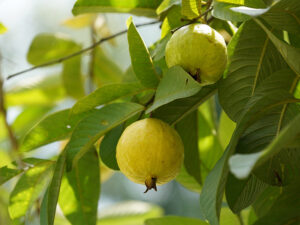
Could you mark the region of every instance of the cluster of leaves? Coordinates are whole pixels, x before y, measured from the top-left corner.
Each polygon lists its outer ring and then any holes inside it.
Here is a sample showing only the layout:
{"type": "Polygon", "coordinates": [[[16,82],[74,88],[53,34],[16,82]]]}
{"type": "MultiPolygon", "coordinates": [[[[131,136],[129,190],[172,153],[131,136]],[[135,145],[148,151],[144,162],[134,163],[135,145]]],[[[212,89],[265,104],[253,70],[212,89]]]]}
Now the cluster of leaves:
{"type": "MultiPolygon", "coordinates": [[[[58,202],[65,216],[71,224],[96,224],[98,199],[100,194],[100,158],[110,169],[119,170],[115,158],[116,144],[124,128],[134,121],[150,116],[161,119],[176,128],[184,142],[185,152],[184,166],[176,179],[186,188],[200,193],[201,220],[177,217],[168,217],[146,220],[146,225],[173,224],[205,224],[218,225],[225,192],[227,204],[232,212],[238,215],[251,205],[248,224],[298,224],[300,219],[298,210],[300,206],[299,190],[300,166],[300,87],[299,83],[300,75],[300,2],[296,0],[280,0],[275,2],[266,0],[219,0],[203,2],[195,0],[133,1],[101,1],[78,0],[73,7],[73,14],[109,12],[128,13],[150,17],[158,17],[161,22],[161,39],[147,49],[131,18],[126,23],[131,65],[123,76],[121,71],[104,53],[99,47],[93,49],[90,66],[90,79],[99,87],[85,97],[80,55],[63,62],[63,68],[60,78],[51,76],[34,88],[22,87],[5,94],[6,106],[23,105],[24,109],[12,126],[21,141],[19,151],[28,152],[52,142],[70,139],[56,160],[44,160],[33,158],[23,158],[20,168],[7,166],[0,168],[0,184],[22,173],[10,195],[9,212],[12,219],[28,218],[35,202],[41,198],[40,219],[42,225],[53,225],[58,202]],[[229,63],[222,79],[215,84],[202,87],[179,66],[167,68],[164,57],[165,46],[174,29],[194,21],[207,22],[224,36],[228,44],[229,63]],[[38,120],[67,96],[78,100],[73,107],[48,115],[36,124],[38,120]],[[95,145],[103,135],[99,150],[95,145]],[[31,127],[30,132],[23,133],[31,127]]],[[[37,66],[66,56],[82,49],[82,46],[70,39],[51,34],[41,34],[34,39],[28,53],[28,62],[37,66]]],[[[67,22],[73,26],[92,24],[95,19],[95,14],[67,22]]]]}

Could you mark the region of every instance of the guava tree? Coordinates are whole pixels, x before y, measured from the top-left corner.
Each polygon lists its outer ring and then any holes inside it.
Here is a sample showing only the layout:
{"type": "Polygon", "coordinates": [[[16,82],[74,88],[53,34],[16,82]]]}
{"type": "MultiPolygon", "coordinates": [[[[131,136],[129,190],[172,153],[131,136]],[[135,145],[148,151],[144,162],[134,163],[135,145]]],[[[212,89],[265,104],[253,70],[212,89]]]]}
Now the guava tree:
{"type": "MultiPolygon", "coordinates": [[[[0,185],[0,224],[30,224],[31,217],[38,217],[41,225],[66,224],[83,225],[108,224],[97,218],[97,212],[101,183],[108,168],[117,172],[128,155],[126,151],[133,148],[137,151],[128,169],[127,160],[122,166],[125,174],[141,183],[145,180],[148,189],[155,188],[160,179],[156,173],[147,181],[142,175],[144,170],[154,170],[162,165],[157,162],[159,154],[165,149],[160,162],[166,166],[160,171],[169,175],[187,189],[199,193],[200,201],[199,219],[174,216],[144,219],[134,224],[159,225],[174,225],[178,224],[203,225],[234,224],[222,218],[222,212],[229,209],[236,217],[237,224],[272,225],[300,225],[300,48],[300,0],[166,0],[140,1],[77,0],[72,10],[74,17],[64,23],[73,28],[91,27],[92,44],[84,47],[73,39],[48,33],[36,35],[28,49],[27,60],[34,67],[12,74],[5,74],[0,82],[0,185]],[[108,58],[101,44],[121,35],[127,35],[131,65],[124,73],[118,68],[117,62],[108,58]],[[59,76],[47,76],[32,87],[19,87],[6,91],[5,82],[18,76],[26,76],[33,70],[62,63],[62,70],[59,76]],[[100,15],[107,12],[124,13],[153,18],[151,22],[136,25],[130,16],[127,21],[127,29],[112,35],[100,15]],[[151,46],[146,46],[137,28],[160,23],[161,37],[151,46]],[[60,140],[60,152],[55,158],[43,159],[28,154],[34,150],[60,140]],[[8,122],[8,111],[12,106],[19,106],[22,110],[12,124],[8,122]],[[70,97],[74,102],[73,107],[62,110],[57,109],[70,97]],[[67,221],[61,221],[56,217],[58,204],[67,221]],[[148,155],[138,152],[144,148],[157,151],[148,155]],[[149,119],[156,122],[150,126],[138,125],[149,119]],[[128,131],[134,123],[138,129],[128,131]],[[85,53],[89,53],[88,61],[83,59],[85,53]],[[116,157],[117,149],[125,150],[116,157]],[[178,150],[174,157],[173,152],[174,147],[178,150]],[[135,139],[143,140],[136,144],[135,139]],[[181,151],[184,147],[183,161],[181,151]],[[134,171],[143,171],[139,175],[134,171]],[[83,67],[88,68],[83,74],[83,67]]],[[[0,34],[5,35],[6,27],[0,23],[0,34]]],[[[132,224],[125,221],[120,220],[117,224],[132,224]]]]}

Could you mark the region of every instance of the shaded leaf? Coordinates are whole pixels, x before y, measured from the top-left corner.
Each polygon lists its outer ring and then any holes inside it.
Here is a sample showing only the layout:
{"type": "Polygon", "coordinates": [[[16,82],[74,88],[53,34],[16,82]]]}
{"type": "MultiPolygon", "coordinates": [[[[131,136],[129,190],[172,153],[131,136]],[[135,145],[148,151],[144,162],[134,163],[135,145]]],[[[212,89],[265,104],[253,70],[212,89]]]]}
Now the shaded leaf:
{"type": "Polygon", "coordinates": [[[34,39],[31,44],[27,54],[27,58],[28,62],[34,65],[37,65],[63,57],[79,50],[81,47],[72,40],[60,35],[46,34],[38,34],[34,39]]]}
{"type": "Polygon", "coordinates": [[[102,12],[125,13],[129,13],[141,16],[155,17],[156,16],[155,9],[159,6],[162,1],[163,0],[151,1],[146,0],[132,1],[133,0],[127,1],[112,1],[102,0],[98,1],[88,0],[77,0],[72,10],[73,14],[76,15],[84,13],[97,13],[102,12]]]}
{"type": "Polygon", "coordinates": [[[294,184],[283,189],[282,193],[280,195],[276,200],[270,209],[268,213],[261,218],[260,218],[253,224],[256,225],[261,225],[270,224],[274,225],[289,224],[299,224],[300,220],[299,212],[300,202],[299,187],[300,189],[299,183],[294,184]]]}
{"type": "Polygon", "coordinates": [[[100,144],[100,148],[99,152],[102,162],[108,167],[114,170],[119,170],[119,168],[116,159],[116,148],[118,141],[121,136],[122,132],[123,134],[124,126],[122,125],[120,125],[118,126],[107,133],[104,137],[100,144]]]}
{"type": "Polygon", "coordinates": [[[68,155],[67,159],[68,169],[77,164],[76,163],[90,148],[100,137],[113,128],[119,125],[128,119],[140,112],[145,108],[138,104],[127,102],[125,103],[116,103],[105,106],[98,110],[93,113],[79,122],[73,132],[70,140],[66,147],[68,155]]]}
{"type": "Polygon", "coordinates": [[[145,225],[182,225],[186,224],[191,225],[208,225],[208,223],[198,219],[192,218],[183,217],[173,216],[166,216],[164,217],[163,217],[155,219],[149,219],[145,221],[145,225]]]}
{"type": "Polygon", "coordinates": [[[60,193],[59,198],[59,204],[64,214],[69,221],[74,225],[82,225],[80,224],[96,225],[97,215],[98,202],[100,194],[100,176],[99,159],[95,148],[94,148],[88,152],[80,159],[71,172],[66,173],[62,180],[60,193]]]}
{"type": "Polygon", "coordinates": [[[55,217],[57,204],[58,201],[61,184],[62,178],[65,170],[66,160],[66,150],[64,150],[59,156],[56,162],[52,179],[49,186],[48,190],[47,209],[47,217],[48,221],[47,225],[53,225],[55,217]]]}
{"type": "Polygon", "coordinates": [[[253,21],[248,21],[241,26],[233,38],[230,44],[229,68],[227,72],[228,77],[220,82],[219,91],[219,96],[220,102],[224,110],[233,121],[237,121],[246,104],[254,94],[258,85],[275,71],[287,67],[282,58],[263,30],[253,21]]]}
{"type": "Polygon", "coordinates": [[[6,166],[0,168],[0,185],[1,185],[7,181],[23,172],[22,170],[17,169],[9,168],[6,166]]]}
{"type": "Polygon", "coordinates": [[[270,158],[281,150],[285,148],[288,143],[292,142],[296,137],[297,139],[300,132],[299,127],[300,129],[300,115],[296,116],[288,125],[286,125],[276,138],[262,151],[257,153],[247,154],[237,154],[231,157],[229,161],[230,168],[233,174],[239,178],[243,178],[247,177],[250,172],[256,167],[257,167],[265,162],[270,158]]]}
{"type": "Polygon", "coordinates": [[[251,175],[245,180],[239,180],[235,178],[232,174],[229,174],[226,184],[226,190],[225,188],[226,198],[227,202],[230,207],[230,208],[234,213],[238,213],[252,204],[261,193],[266,189],[267,185],[253,175],[251,175]]]}
{"type": "Polygon", "coordinates": [[[198,93],[193,96],[187,98],[181,99],[176,100],[161,107],[153,111],[152,117],[158,118],[170,124],[175,124],[187,115],[195,110],[204,102],[214,94],[216,93],[217,88],[217,84],[213,84],[215,85],[211,85],[203,87],[201,89],[198,93]]]}
{"type": "Polygon", "coordinates": [[[40,225],[48,225],[48,189],[47,189],[43,197],[40,209],[40,225]]]}
{"type": "Polygon", "coordinates": [[[221,159],[219,160],[214,168],[207,177],[203,187],[202,192],[200,198],[200,203],[203,213],[208,221],[213,225],[219,225],[219,218],[222,199],[226,181],[228,174],[229,169],[228,166],[228,162],[229,158],[234,152],[239,139],[241,135],[250,124],[256,120],[260,118],[269,110],[279,105],[283,105],[291,102],[295,102],[295,99],[288,93],[281,93],[279,94],[275,92],[265,95],[253,97],[253,99],[245,109],[241,118],[238,122],[237,127],[229,144],[221,159]]]}
{"type": "Polygon", "coordinates": [[[63,66],[62,77],[64,86],[68,95],[75,98],[79,98],[83,96],[84,96],[84,88],[83,83],[84,85],[83,79],[81,73],[81,56],[77,56],[65,61],[64,60],[63,66]]]}
{"type": "Polygon", "coordinates": [[[9,212],[12,219],[15,219],[24,216],[38,198],[45,187],[49,180],[49,175],[52,171],[53,162],[46,161],[48,162],[43,162],[36,165],[34,167],[27,170],[18,181],[15,187],[10,195],[9,206],[9,212]]]}
{"type": "Polygon", "coordinates": [[[287,63],[295,73],[299,76],[300,76],[300,66],[299,62],[300,54],[300,50],[299,48],[295,48],[278,39],[275,35],[264,26],[258,19],[255,20],[267,34],[270,40],[271,40],[287,63]]]}
{"type": "Polygon", "coordinates": [[[117,83],[121,81],[123,72],[115,62],[114,60],[109,57],[105,53],[100,47],[98,47],[94,49],[94,60],[93,64],[94,64],[93,70],[95,78],[95,81],[99,87],[100,87],[107,84],[117,83]]]}
{"type": "Polygon", "coordinates": [[[180,121],[180,122],[176,124],[176,129],[180,136],[183,142],[184,146],[184,164],[186,171],[196,179],[199,184],[203,183],[201,182],[200,164],[198,146],[198,124],[197,111],[190,114],[180,121]]]}
{"type": "Polygon", "coordinates": [[[91,111],[84,113],[79,114],[69,119],[69,115],[70,111],[68,108],[67,110],[63,110],[52,114],[48,116],[42,120],[26,134],[21,145],[21,151],[29,151],[41,146],[51,143],[56,141],[65,139],[69,137],[76,124],[83,118],[89,115],[95,111],[91,111]]]}
{"type": "Polygon", "coordinates": [[[212,13],[213,16],[219,19],[223,20],[227,20],[235,22],[239,22],[244,21],[251,19],[251,17],[247,15],[237,12],[232,11],[231,8],[239,6],[239,5],[222,2],[216,1],[214,1],[214,7],[212,13]]]}
{"type": "Polygon", "coordinates": [[[145,111],[148,113],[156,109],[161,106],[171,102],[177,99],[189,97],[195,94],[200,91],[201,87],[194,79],[179,66],[174,66],[169,69],[164,75],[157,88],[157,89],[153,105],[145,111]]]}
{"type": "Polygon", "coordinates": [[[99,88],[90,94],[81,99],[73,106],[71,110],[71,114],[76,114],[91,110],[98,106],[109,103],[119,98],[137,94],[143,91],[147,90],[147,89],[143,87],[138,83],[125,83],[123,84],[116,84],[106,85],[100,88],[99,88]]]}
{"type": "Polygon", "coordinates": [[[152,59],[147,48],[145,44],[132,21],[129,21],[128,28],[127,37],[128,35],[129,51],[130,53],[132,66],[135,73],[141,84],[145,86],[145,87],[154,88],[156,87],[159,81],[159,79],[158,75],[155,70],[152,60],[152,59]]]}

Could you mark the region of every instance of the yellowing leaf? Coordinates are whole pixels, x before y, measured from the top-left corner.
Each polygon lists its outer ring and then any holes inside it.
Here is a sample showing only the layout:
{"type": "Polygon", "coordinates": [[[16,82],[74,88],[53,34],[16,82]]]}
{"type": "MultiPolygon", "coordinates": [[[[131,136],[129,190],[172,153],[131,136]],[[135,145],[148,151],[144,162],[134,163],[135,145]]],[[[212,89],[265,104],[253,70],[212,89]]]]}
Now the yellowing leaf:
{"type": "Polygon", "coordinates": [[[201,0],[182,0],[182,9],[181,13],[189,19],[193,19],[201,15],[201,0]]]}
{"type": "Polygon", "coordinates": [[[91,26],[93,22],[96,18],[96,14],[92,14],[93,13],[89,14],[85,14],[73,17],[66,20],[62,22],[62,25],[66,26],[70,28],[76,29],[80,29],[86,27],[91,26]]]}

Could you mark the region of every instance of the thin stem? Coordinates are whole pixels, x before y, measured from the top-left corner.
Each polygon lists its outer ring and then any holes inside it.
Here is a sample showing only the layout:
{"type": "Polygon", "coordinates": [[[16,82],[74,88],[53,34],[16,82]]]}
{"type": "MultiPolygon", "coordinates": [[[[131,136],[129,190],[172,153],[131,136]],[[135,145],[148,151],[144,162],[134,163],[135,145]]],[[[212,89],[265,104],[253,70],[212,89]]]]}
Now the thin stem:
{"type": "MultiPolygon", "coordinates": [[[[100,39],[100,40],[93,44],[85,48],[81,49],[81,50],[68,55],[60,58],[58,59],[52,60],[42,64],[29,68],[7,76],[7,80],[22,74],[25,73],[32,71],[36,69],[41,68],[52,65],[57,64],[76,56],[80,55],[93,49],[104,42],[119,36],[123,34],[127,33],[128,30],[126,29],[119,32],[105,38],[100,39]]],[[[136,27],[140,27],[150,25],[156,24],[160,22],[161,21],[154,21],[150,22],[141,24],[137,24],[136,27]]]]}
{"type": "MultiPolygon", "coordinates": [[[[4,95],[3,84],[4,84],[0,72],[0,114],[4,115],[3,116],[4,124],[8,134],[8,136],[11,146],[13,153],[12,155],[18,159],[16,160],[20,168],[24,167],[23,166],[23,165],[20,154],[19,155],[18,148],[19,148],[18,141],[14,133],[12,128],[8,122],[7,117],[7,111],[5,105],[4,95]]],[[[1,64],[1,54],[0,56],[0,66],[1,64]]],[[[0,71],[1,73],[1,69],[0,67],[0,71]]]]}
{"type": "MultiPolygon", "coordinates": [[[[94,69],[96,53],[96,48],[94,48],[91,52],[89,65],[89,69],[88,92],[89,94],[94,91],[93,83],[94,77],[94,69]]],[[[92,45],[93,45],[97,42],[95,36],[94,22],[93,22],[90,29],[91,31],[91,37],[92,45]]]]}
{"type": "Polygon", "coordinates": [[[240,225],[244,225],[244,223],[241,213],[239,212],[240,213],[236,214],[238,219],[240,223],[240,225]]]}

